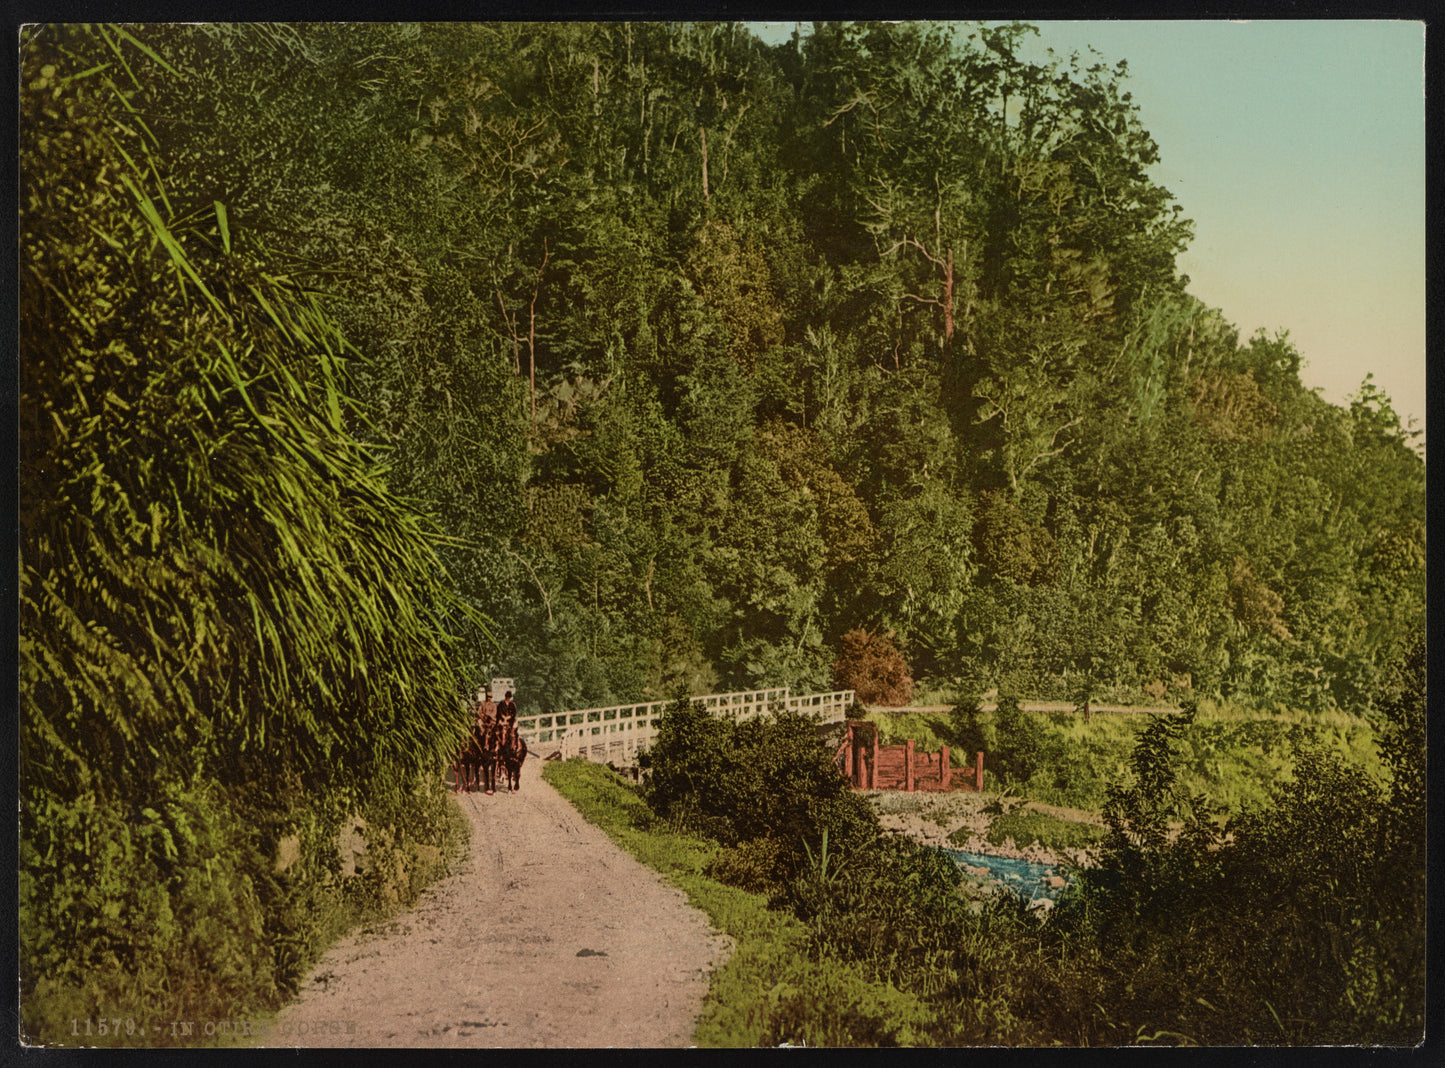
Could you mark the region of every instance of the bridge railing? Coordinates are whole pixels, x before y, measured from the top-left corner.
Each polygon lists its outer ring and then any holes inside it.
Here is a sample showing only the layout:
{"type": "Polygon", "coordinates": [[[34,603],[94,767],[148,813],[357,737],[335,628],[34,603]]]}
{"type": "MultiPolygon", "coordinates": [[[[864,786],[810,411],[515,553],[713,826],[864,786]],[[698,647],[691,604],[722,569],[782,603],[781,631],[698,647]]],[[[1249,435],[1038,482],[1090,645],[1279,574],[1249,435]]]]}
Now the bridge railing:
{"type": "Polygon", "coordinates": [[[846,719],[847,711],[855,702],[856,695],[854,690],[842,690],[833,692],[789,697],[785,700],[785,707],[789,710],[804,714],[818,714],[824,723],[842,722],[846,719]]]}
{"type": "MultiPolygon", "coordinates": [[[[549,714],[519,715],[517,724],[532,751],[543,757],[557,752],[563,760],[579,756],[595,762],[611,762],[623,767],[635,764],[638,751],[652,744],[663,710],[673,701],[663,700],[549,714]]],[[[706,695],[691,699],[717,715],[731,715],[742,721],[771,711],[776,707],[819,716],[822,722],[842,722],[855,697],[852,690],[792,697],[788,687],[706,695]]]]}

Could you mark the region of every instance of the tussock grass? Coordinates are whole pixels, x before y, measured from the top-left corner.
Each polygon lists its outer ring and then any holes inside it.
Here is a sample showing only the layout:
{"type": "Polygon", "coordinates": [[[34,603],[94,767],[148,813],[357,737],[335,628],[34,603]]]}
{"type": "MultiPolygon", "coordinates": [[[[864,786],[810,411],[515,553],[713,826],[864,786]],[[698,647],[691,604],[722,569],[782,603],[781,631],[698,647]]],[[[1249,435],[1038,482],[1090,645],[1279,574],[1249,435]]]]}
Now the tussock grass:
{"type": "Polygon", "coordinates": [[[322,945],[357,918],[405,905],[443,869],[445,812],[435,773],[457,742],[458,635],[480,621],[442,568],[443,538],[390,484],[385,459],[351,433],[365,417],[349,393],[351,348],[301,264],[280,259],[209,191],[200,196],[148,124],[158,100],[185,76],[123,26],[51,26],[25,40],[21,130],[20,410],[30,413],[20,441],[18,613],[20,1033],[37,1044],[138,1040],[140,1022],[235,1018],[283,997],[322,945]],[[366,819],[369,872],[344,877],[334,841],[352,815],[366,819]]]}
{"type": "Polygon", "coordinates": [[[1047,849],[1053,850],[1087,848],[1098,843],[1105,836],[1105,829],[1092,825],[1063,819],[1024,808],[1020,808],[993,819],[985,839],[993,845],[1002,846],[1010,837],[1018,848],[1022,848],[1036,843],[1047,849]]]}

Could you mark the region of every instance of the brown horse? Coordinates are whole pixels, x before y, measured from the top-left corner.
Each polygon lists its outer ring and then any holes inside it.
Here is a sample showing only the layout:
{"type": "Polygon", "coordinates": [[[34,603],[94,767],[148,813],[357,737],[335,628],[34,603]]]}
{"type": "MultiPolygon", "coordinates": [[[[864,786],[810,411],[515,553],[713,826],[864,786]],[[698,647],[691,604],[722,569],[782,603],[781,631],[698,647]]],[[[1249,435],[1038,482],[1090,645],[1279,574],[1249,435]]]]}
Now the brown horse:
{"type": "Polygon", "coordinates": [[[484,719],[473,729],[478,755],[478,763],[481,779],[480,787],[489,795],[494,794],[496,789],[496,777],[501,729],[496,720],[484,719]]]}
{"type": "Polygon", "coordinates": [[[527,744],[514,722],[505,722],[500,727],[499,732],[498,754],[504,769],[509,791],[515,792],[520,790],[520,772],[527,755],[527,744]]]}
{"type": "Polygon", "coordinates": [[[474,724],[461,744],[453,766],[457,792],[471,792],[477,784],[479,770],[482,760],[482,751],[478,728],[474,724]]]}

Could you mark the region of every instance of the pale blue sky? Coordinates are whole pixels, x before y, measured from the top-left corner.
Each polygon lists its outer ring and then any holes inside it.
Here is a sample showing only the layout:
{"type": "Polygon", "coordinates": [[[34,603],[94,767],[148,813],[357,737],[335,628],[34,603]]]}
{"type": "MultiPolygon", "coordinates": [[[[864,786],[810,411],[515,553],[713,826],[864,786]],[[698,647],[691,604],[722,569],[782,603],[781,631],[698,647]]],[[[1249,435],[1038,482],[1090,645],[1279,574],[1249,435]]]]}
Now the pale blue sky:
{"type": "MultiPolygon", "coordinates": [[[[1105,61],[1128,60],[1128,88],[1161,152],[1153,177],[1171,191],[1195,224],[1195,239],[1179,263],[1197,297],[1222,310],[1245,339],[1258,328],[1287,330],[1304,358],[1303,382],[1338,404],[1356,389],[1369,371],[1403,418],[1425,425],[1425,162],[1424,27],[1419,23],[1391,21],[1301,20],[1297,21],[1136,21],[1040,22],[1032,56],[1096,49],[1105,61]]],[[[768,24],[768,40],[787,40],[794,24],[768,24]]]]}

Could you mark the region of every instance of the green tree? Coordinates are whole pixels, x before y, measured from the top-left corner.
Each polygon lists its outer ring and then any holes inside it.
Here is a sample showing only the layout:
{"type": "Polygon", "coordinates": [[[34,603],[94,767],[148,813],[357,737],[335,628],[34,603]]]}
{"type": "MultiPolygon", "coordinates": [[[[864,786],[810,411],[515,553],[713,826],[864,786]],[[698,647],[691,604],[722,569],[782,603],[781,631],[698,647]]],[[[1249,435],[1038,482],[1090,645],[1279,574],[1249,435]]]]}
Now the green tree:
{"type": "Polygon", "coordinates": [[[1056,549],[1054,541],[1046,529],[1030,521],[1016,505],[1000,493],[984,495],[977,534],[978,549],[983,562],[995,576],[1021,584],[1047,583],[1053,580],[1056,564],[1056,549]]]}

